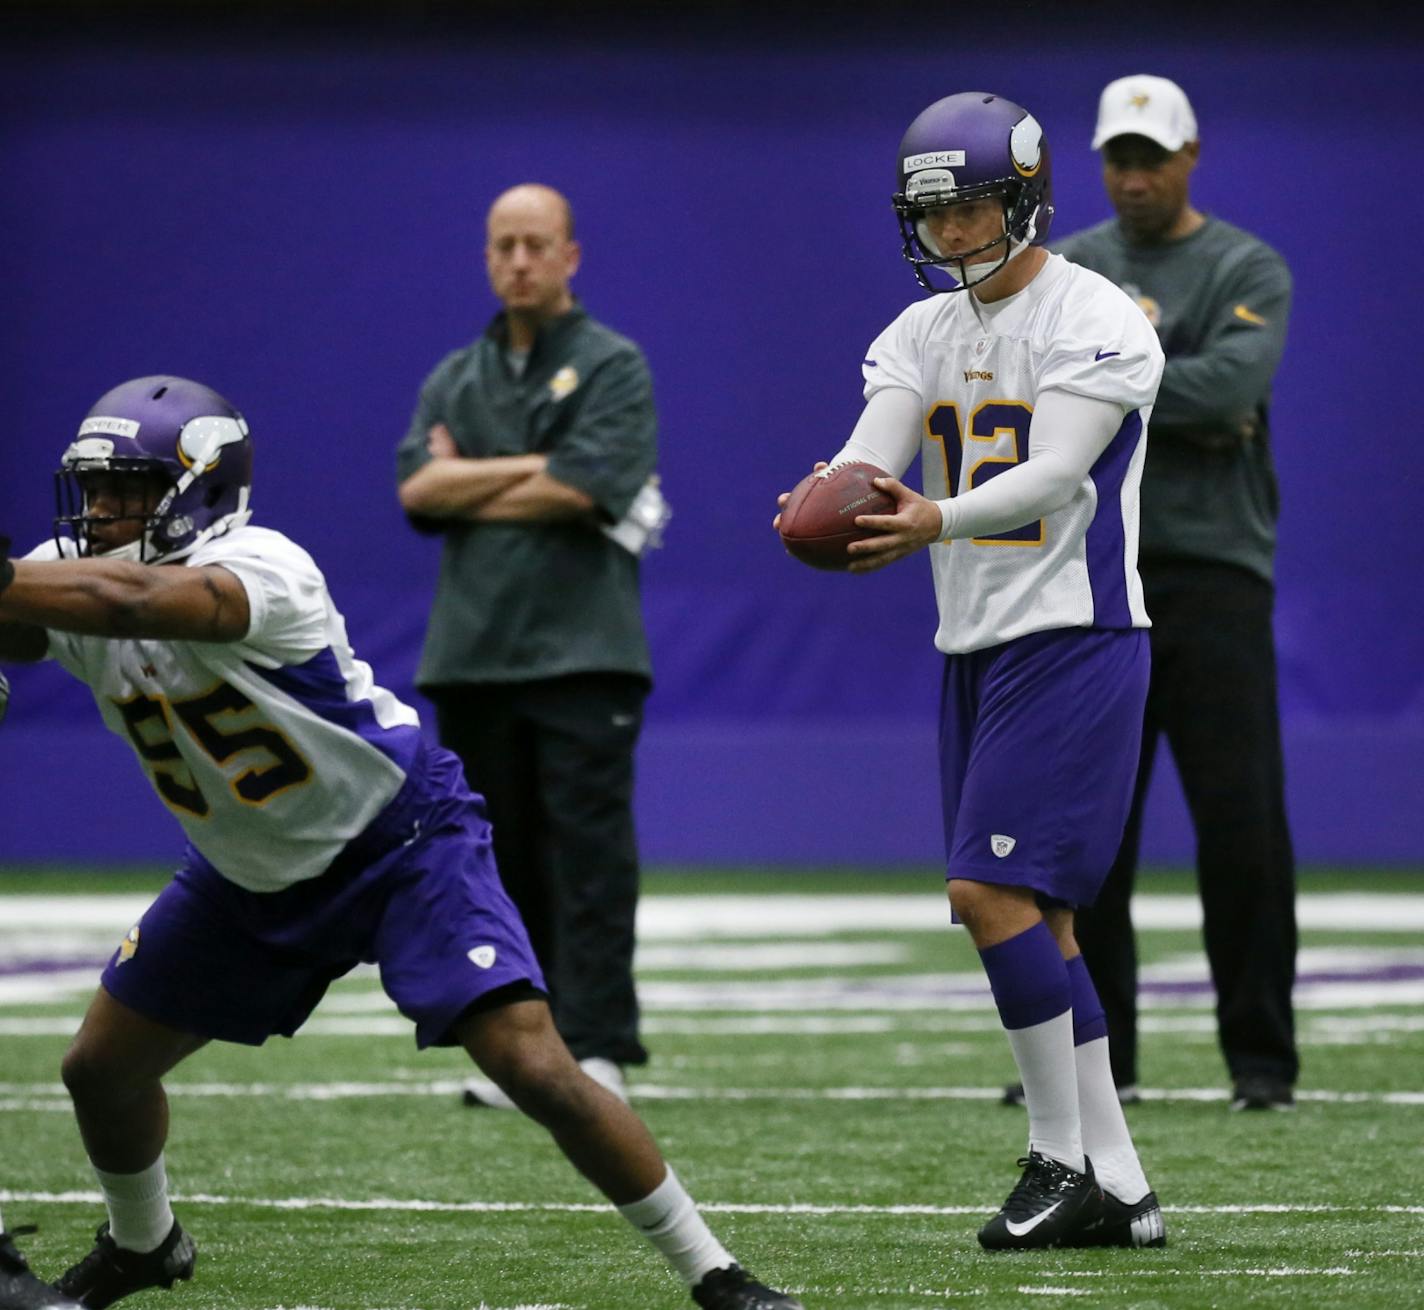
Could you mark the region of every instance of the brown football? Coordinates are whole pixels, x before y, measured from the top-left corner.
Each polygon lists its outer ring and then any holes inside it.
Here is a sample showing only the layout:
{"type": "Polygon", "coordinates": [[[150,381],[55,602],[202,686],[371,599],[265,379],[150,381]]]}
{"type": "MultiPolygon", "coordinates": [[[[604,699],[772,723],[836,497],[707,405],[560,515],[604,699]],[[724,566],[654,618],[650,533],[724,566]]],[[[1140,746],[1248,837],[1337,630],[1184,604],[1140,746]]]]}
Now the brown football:
{"type": "Polygon", "coordinates": [[[809,475],[796,485],[781,513],[779,532],[786,550],[797,559],[822,570],[846,571],[852,561],[846,550],[850,543],[876,534],[855,525],[857,515],[894,513],[896,504],[893,497],[875,487],[871,479],[888,476],[884,470],[860,461],[836,465],[809,475]]]}

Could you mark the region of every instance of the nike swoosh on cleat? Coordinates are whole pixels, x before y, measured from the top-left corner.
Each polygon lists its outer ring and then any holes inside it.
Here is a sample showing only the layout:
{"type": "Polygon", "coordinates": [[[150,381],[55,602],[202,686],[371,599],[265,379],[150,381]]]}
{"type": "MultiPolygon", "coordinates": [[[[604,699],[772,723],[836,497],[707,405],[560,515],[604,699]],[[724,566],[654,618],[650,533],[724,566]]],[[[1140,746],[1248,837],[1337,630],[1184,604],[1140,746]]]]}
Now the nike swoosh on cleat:
{"type": "Polygon", "coordinates": [[[1114,351],[1108,352],[1100,351],[1095,354],[1095,363],[1108,358],[1119,356],[1122,352],[1114,351]]]}
{"type": "Polygon", "coordinates": [[[1029,1233],[1051,1216],[1061,1205],[1062,1200],[1053,1205],[1021,1224],[1006,1220],[1006,1228],[1010,1235],[1019,1237],[1029,1233]]]}

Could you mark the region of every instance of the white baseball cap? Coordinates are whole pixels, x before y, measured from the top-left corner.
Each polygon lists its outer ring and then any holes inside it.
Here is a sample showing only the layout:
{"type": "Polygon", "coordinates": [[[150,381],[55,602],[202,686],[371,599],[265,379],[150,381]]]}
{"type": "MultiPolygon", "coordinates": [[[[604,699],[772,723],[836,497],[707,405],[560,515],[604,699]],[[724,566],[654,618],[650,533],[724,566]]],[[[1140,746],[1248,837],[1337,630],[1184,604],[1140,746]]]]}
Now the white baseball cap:
{"type": "Polygon", "coordinates": [[[1161,77],[1142,74],[1124,77],[1111,82],[1102,92],[1092,146],[1096,150],[1113,137],[1130,134],[1148,137],[1169,151],[1175,152],[1188,142],[1198,140],[1196,119],[1186,95],[1176,83],[1161,77]]]}

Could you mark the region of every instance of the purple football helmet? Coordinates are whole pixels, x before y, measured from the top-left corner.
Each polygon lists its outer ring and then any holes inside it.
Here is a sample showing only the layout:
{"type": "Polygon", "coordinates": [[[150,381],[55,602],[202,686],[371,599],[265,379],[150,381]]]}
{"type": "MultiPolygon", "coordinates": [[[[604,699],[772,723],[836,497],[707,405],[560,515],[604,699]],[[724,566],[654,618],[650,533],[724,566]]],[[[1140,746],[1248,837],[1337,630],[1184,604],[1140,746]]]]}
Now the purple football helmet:
{"type": "Polygon", "coordinates": [[[206,540],[247,522],[252,470],[252,445],[245,419],[225,398],[202,384],[177,377],[154,376],[131,380],[105,393],[88,412],[56,475],[58,494],[56,537],[64,551],[63,536],[71,537],[79,555],[103,554],[107,558],[126,558],[148,563],[180,559],[206,540]],[[107,550],[95,544],[86,481],[97,474],[147,476],[167,488],[149,511],[102,516],[141,519],[143,527],[141,538],[130,546],[107,550]]]}
{"type": "Polygon", "coordinates": [[[961,290],[995,272],[1024,248],[1046,241],[1052,217],[1050,152],[1040,125],[1023,107],[990,93],[966,92],[940,99],[917,116],[903,136],[897,156],[898,187],[892,201],[901,227],[904,255],[922,286],[931,291],[961,290]],[[923,221],[927,210],[961,201],[999,197],[1004,209],[1004,234],[974,250],[952,257],[939,252],[923,221]],[[963,260],[1002,245],[1005,252],[997,264],[975,264],[970,275],[963,260]],[[927,276],[927,268],[945,268],[960,285],[936,285],[927,276]]]}

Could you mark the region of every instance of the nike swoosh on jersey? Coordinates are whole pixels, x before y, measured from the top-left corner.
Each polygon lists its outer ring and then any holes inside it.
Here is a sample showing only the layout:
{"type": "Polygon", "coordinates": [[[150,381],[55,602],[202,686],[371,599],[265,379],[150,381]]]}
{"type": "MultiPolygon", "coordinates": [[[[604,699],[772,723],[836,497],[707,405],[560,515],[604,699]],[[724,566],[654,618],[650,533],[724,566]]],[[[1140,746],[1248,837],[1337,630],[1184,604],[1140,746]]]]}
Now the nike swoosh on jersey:
{"type": "Polygon", "coordinates": [[[1022,1236],[1030,1232],[1046,1220],[1064,1203],[1060,1200],[1022,1224],[1017,1224],[1013,1221],[1006,1219],[1006,1229],[1014,1237],[1022,1236]]]}
{"type": "Polygon", "coordinates": [[[1268,320],[1252,311],[1244,304],[1239,304],[1232,310],[1235,317],[1252,325],[1263,326],[1267,324],[1268,320]]]}
{"type": "Polygon", "coordinates": [[[1118,351],[1105,352],[1100,350],[1094,357],[1096,363],[1108,358],[1118,356],[1122,353],[1118,351]]]}

